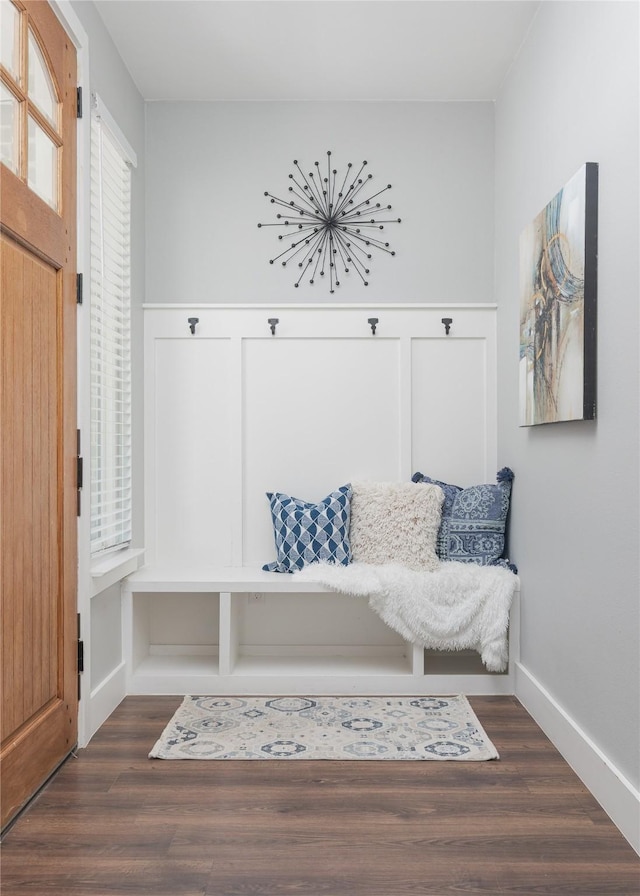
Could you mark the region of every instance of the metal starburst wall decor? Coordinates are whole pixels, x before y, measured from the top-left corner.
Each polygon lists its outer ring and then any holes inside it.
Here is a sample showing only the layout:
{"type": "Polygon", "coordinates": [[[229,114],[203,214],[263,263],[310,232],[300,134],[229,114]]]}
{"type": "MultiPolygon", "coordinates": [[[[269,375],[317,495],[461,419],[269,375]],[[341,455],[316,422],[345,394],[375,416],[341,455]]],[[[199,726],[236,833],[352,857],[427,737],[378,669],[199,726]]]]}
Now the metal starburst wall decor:
{"type": "MultiPolygon", "coordinates": [[[[314,284],[318,275],[329,283],[330,294],[340,285],[339,272],[354,270],[360,278],[364,286],[368,286],[369,264],[373,249],[395,255],[388,242],[373,236],[388,223],[401,223],[401,218],[382,218],[393,206],[373,201],[392,188],[390,184],[368,196],[373,175],[363,173],[368,163],[363,161],[358,172],[353,177],[353,164],[349,162],[341,187],[337,169],[331,167],[331,151],[327,151],[326,177],[320,170],[320,162],[313,163],[316,170],[305,175],[297,160],[292,161],[297,173],[290,174],[289,199],[283,199],[266,191],[264,195],[270,198],[270,202],[285,211],[277,211],[277,223],[259,223],[258,227],[275,227],[291,231],[294,238],[289,247],[268,261],[273,264],[280,260],[283,267],[294,261],[300,270],[295,287],[308,275],[310,284],[314,284]]],[[[278,234],[278,241],[289,240],[289,234],[278,234]]]]}

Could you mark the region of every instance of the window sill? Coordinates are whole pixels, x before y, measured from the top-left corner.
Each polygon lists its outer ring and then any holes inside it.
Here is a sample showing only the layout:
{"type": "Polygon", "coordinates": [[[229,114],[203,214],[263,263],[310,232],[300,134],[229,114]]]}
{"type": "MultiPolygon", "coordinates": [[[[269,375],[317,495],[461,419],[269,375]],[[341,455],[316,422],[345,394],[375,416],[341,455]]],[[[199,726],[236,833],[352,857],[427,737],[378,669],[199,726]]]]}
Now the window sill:
{"type": "Polygon", "coordinates": [[[128,548],[97,559],[91,562],[92,598],[113,585],[119,582],[126,576],[138,570],[144,561],[145,548],[128,548]]]}

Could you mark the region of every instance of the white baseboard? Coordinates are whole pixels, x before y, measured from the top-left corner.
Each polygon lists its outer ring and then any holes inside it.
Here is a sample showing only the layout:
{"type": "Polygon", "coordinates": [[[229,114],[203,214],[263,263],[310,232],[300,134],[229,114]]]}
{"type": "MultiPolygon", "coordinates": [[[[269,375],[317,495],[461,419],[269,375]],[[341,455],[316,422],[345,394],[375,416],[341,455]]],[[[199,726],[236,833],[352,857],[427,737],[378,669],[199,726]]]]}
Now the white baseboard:
{"type": "Polygon", "coordinates": [[[121,662],[90,694],[86,718],[86,727],[84,741],[79,745],[83,747],[88,744],[91,738],[116,708],[126,695],[126,684],[125,663],[121,662]]]}
{"type": "Polygon", "coordinates": [[[640,855],[640,793],[624,776],[527,669],[520,663],[516,663],[515,695],[596,799],[636,852],[640,855]]]}

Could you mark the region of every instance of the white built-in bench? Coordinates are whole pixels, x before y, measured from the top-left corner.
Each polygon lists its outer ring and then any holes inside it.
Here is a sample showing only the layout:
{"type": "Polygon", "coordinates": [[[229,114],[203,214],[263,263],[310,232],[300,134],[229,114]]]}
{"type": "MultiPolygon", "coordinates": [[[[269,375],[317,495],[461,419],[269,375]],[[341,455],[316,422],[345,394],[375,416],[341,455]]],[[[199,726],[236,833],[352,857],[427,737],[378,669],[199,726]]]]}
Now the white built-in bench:
{"type": "MultiPolygon", "coordinates": [[[[367,599],[340,595],[322,586],[298,583],[295,576],[262,572],[261,565],[276,558],[266,491],[280,491],[314,502],[350,480],[408,481],[416,470],[462,485],[494,481],[497,468],[496,308],[488,305],[181,305],[145,305],[145,567],[126,578],[123,587],[125,607],[123,635],[128,694],[319,693],[336,694],[513,693],[511,674],[488,674],[474,652],[435,654],[405,641],[368,607],[367,599]],[[442,319],[452,320],[448,335],[442,319]],[[272,336],[271,319],[279,321],[272,336]]],[[[511,656],[517,648],[517,605],[512,614],[511,656]]]]}
{"type": "Polygon", "coordinates": [[[297,581],[295,576],[268,572],[249,567],[228,567],[198,571],[146,568],[128,577],[124,584],[125,613],[130,622],[125,630],[131,633],[125,644],[129,671],[127,690],[132,694],[392,694],[456,693],[513,694],[512,676],[518,649],[519,610],[517,593],[511,613],[509,669],[503,674],[488,674],[474,650],[448,653],[431,651],[405,641],[388,629],[367,606],[367,599],[338,594],[321,585],[297,581]],[[199,638],[184,643],[184,620],[191,614],[197,615],[199,638]],[[360,630],[366,635],[356,643],[344,639],[344,632],[360,630]],[[161,614],[164,624],[157,625],[156,613],[161,614]]]}

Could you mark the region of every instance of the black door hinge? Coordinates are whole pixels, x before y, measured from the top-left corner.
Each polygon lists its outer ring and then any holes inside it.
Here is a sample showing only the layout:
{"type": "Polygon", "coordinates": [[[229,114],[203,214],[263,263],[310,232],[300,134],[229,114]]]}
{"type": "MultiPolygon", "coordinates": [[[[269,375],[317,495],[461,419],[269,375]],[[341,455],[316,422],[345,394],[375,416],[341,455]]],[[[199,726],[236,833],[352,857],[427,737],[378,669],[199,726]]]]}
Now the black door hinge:
{"type": "Polygon", "coordinates": [[[83,458],[81,455],[81,432],[78,428],[77,433],[77,478],[76,482],[77,496],[77,516],[81,516],[81,490],[83,487],[83,458]]]}
{"type": "Polygon", "coordinates": [[[78,85],[77,90],[77,118],[80,119],[83,117],[82,90],[82,87],[78,85]]]}
{"type": "Polygon", "coordinates": [[[81,675],[84,671],[84,643],[80,636],[81,634],[81,616],[79,612],[77,615],[77,664],[78,686],[78,701],[81,697],[81,675]]]}
{"type": "Polygon", "coordinates": [[[76,298],[78,306],[83,304],[83,273],[77,273],[76,278],[76,298]]]}

